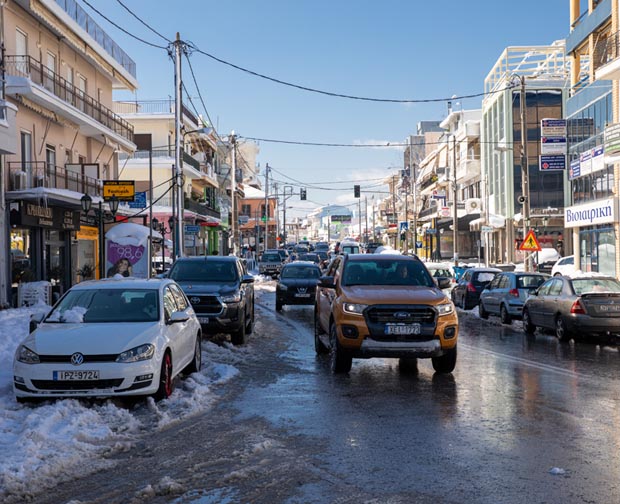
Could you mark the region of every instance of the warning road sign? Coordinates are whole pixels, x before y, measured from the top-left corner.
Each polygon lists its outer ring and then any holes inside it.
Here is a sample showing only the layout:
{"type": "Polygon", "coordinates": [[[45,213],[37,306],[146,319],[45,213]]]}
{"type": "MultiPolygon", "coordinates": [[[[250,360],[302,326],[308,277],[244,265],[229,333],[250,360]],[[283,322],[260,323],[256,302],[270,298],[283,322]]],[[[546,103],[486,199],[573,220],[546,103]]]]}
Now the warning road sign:
{"type": "Polygon", "coordinates": [[[525,251],[531,251],[529,252],[537,251],[541,251],[542,249],[535,235],[533,230],[530,230],[518,250],[525,251]]]}

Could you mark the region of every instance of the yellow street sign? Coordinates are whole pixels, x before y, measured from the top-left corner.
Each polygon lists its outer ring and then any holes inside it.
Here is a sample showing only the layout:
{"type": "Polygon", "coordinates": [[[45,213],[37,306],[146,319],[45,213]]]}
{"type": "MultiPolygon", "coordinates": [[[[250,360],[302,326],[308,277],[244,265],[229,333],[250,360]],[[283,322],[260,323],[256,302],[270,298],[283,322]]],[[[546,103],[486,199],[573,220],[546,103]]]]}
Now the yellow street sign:
{"type": "Polygon", "coordinates": [[[541,251],[542,249],[535,235],[533,230],[530,230],[523,241],[518,250],[525,251],[531,251],[529,252],[537,251],[541,251]]]}
{"type": "Polygon", "coordinates": [[[121,201],[134,201],[135,195],[135,181],[103,181],[103,197],[105,201],[109,201],[114,196],[121,201]]]}

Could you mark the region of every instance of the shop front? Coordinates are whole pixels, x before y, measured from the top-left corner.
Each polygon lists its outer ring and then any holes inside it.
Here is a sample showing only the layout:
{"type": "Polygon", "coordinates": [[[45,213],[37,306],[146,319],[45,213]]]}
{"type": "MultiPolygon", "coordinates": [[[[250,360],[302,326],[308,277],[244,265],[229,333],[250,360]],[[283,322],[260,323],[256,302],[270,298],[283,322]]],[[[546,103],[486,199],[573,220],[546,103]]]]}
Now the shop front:
{"type": "MultiPolygon", "coordinates": [[[[76,274],[72,249],[76,232],[80,227],[80,213],[77,209],[61,206],[43,205],[38,201],[18,200],[9,203],[10,221],[10,240],[9,244],[11,260],[10,268],[11,288],[10,297],[15,302],[19,283],[45,280],[51,282],[54,301],[76,281],[76,274]]],[[[75,250],[80,248],[76,243],[75,250]]]]}
{"type": "Polygon", "coordinates": [[[573,248],[575,256],[575,264],[577,268],[585,272],[596,272],[613,276],[617,276],[618,267],[616,258],[617,242],[614,224],[618,219],[618,199],[614,197],[591,202],[586,204],[565,208],[565,227],[572,229],[573,237],[573,248]]]}

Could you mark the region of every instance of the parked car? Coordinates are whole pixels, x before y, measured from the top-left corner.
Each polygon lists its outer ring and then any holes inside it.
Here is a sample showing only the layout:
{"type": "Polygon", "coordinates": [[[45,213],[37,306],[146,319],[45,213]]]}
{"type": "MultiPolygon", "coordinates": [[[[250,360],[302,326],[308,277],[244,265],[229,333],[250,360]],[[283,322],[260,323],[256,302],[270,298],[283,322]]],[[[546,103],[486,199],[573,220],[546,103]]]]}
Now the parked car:
{"type": "Polygon", "coordinates": [[[259,256],[258,265],[259,270],[259,274],[264,275],[270,276],[273,278],[277,276],[280,272],[282,267],[282,260],[280,254],[277,250],[268,250],[263,253],[259,256]]]}
{"type": "Polygon", "coordinates": [[[521,319],[523,308],[525,301],[532,291],[539,287],[542,283],[548,279],[549,275],[537,273],[513,272],[504,272],[496,275],[483,291],[480,295],[479,310],[480,318],[487,319],[489,315],[499,315],[503,324],[510,324],[513,319],[521,319]]]}
{"type": "Polygon", "coordinates": [[[533,334],[538,327],[542,328],[555,329],[556,336],[562,343],[571,339],[581,340],[587,337],[597,338],[606,337],[611,333],[616,334],[620,333],[620,283],[616,278],[589,274],[571,278],[563,276],[550,278],[531,294],[525,303],[523,310],[523,328],[526,333],[533,334]]]}
{"type": "Polygon", "coordinates": [[[451,298],[455,305],[467,310],[471,309],[478,305],[481,293],[484,289],[493,279],[497,273],[501,273],[501,270],[497,268],[470,268],[464,272],[458,282],[451,291],[451,298]]]}
{"type": "Polygon", "coordinates": [[[254,277],[247,274],[246,267],[239,258],[231,256],[200,256],[196,257],[184,257],[176,260],[168,273],[168,277],[178,282],[188,297],[195,311],[204,332],[209,334],[224,333],[230,334],[232,343],[236,345],[243,344],[253,329],[254,317],[254,277]]]}
{"type": "Polygon", "coordinates": [[[450,263],[427,262],[426,261],[425,265],[429,272],[433,278],[441,278],[439,277],[449,278],[451,283],[449,287],[443,290],[445,293],[449,295],[451,290],[456,283],[456,279],[453,272],[453,267],[450,263]]]}
{"type": "Polygon", "coordinates": [[[544,248],[540,251],[534,254],[536,261],[535,267],[538,272],[547,274],[551,274],[553,265],[562,257],[555,248],[544,248]]]}
{"type": "Polygon", "coordinates": [[[16,349],[13,366],[14,392],[18,402],[35,398],[65,397],[94,397],[142,395],[152,395],[157,399],[167,398],[172,392],[174,379],[180,372],[191,373],[201,369],[201,328],[191,305],[178,284],[168,279],[118,278],[81,282],[68,290],[47,314],[32,315],[29,334],[16,349]]]}
{"type": "Polygon", "coordinates": [[[398,357],[404,365],[418,358],[431,358],[434,370],[440,373],[451,373],[456,365],[457,355],[458,320],[453,304],[441,290],[449,285],[449,279],[441,279],[438,287],[420,260],[413,256],[370,254],[351,254],[336,257],[332,262],[326,275],[320,278],[316,293],[315,312],[315,351],[319,354],[330,353],[330,364],[333,373],[349,372],[353,358],[398,357]]]}
{"type": "Polygon", "coordinates": [[[314,263],[297,261],[284,266],[276,286],[276,310],[280,312],[284,305],[313,305],[315,296],[316,285],[321,274],[320,268],[314,263]]]}
{"type": "Polygon", "coordinates": [[[574,273],[577,272],[577,268],[575,264],[575,255],[571,255],[559,259],[555,263],[552,268],[551,273],[552,276],[560,276],[564,275],[569,276],[574,273]]]}

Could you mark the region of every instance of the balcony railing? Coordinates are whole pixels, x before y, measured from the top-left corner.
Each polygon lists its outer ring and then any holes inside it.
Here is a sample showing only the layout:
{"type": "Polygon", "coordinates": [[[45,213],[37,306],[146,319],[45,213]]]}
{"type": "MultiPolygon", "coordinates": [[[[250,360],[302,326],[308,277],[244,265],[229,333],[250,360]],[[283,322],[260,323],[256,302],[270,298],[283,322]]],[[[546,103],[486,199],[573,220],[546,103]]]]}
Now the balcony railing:
{"type": "Polygon", "coordinates": [[[610,35],[597,41],[595,45],[593,58],[594,66],[594,70],[620,57],[620,36],[619,31],[610,35]]]}
{"type": "MultiPolygon", "coordinates": [[[[171,99],[169,100],[126,101],[115,101],[113,106],[114,110],[117,114],[174,114],[175,110],[175,101],[171,99]]],[[[184,105],[182,105],[182,113],[195,123],[199,125],[201,124],[196,116],[184,105]]]]}
{"type": "Polygon", "coordinates": [[[6,56],[6,72],[10,75],[25,77],[29,79],[34,83],[43,87],[65,102],[71,105],[116,133],[133,142],[133,126],[103,105],[30,56],[21,56],[6,56]]]}
{"type": "MultiPolygon", "coordinates": [[[[214,208],[207,206],[206,203],[197,202],[185,196],[184,203],[184,209],[195,212],[197,214],[205,216],[211,216],[219,219],[221,214],[219,206],[214,208]]],[[[154,202],[154,205],[163,206],[173,206],[172,204],[173,202],[171,197],[166,196],[154,202]]]]}
{"type": "Polygon", "coordinates": [[[136,64],[118,45],[84,10],[75,0],[55,0],[58,5],[81,27],[116,61],[124,68],[135,78],[136,76],[136,64]]]}
{"type": "Polygon", "coordinates": [[[81,193],[85,193],[91,195],[101,195],[102,182],[96,178],[90,177],[62,167],[48,165],[46,162],[19,162],[8,162],[9,174],[10,179],[9,190],[14,191],[25,190],[40,187],[60,189],[65,189],[81,193]]]}

